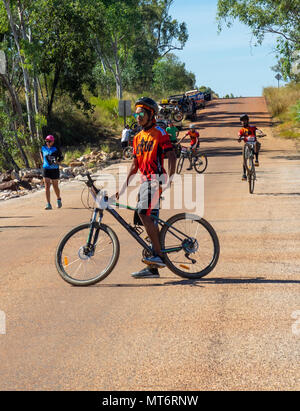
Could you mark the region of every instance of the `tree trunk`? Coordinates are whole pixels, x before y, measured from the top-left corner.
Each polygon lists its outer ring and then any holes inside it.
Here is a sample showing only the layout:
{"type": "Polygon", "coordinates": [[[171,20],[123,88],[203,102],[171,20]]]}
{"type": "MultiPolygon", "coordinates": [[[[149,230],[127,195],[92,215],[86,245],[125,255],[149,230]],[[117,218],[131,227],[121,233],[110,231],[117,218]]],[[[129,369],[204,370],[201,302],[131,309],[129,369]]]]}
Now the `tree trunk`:
{"type": "MultiPolygon", "coordinates": [[[[10,123],[10,130],[12,130],[15,138],[16,144],[19,150],[25,166],[27,168],[29,168],[29,162],[27,157],[23,149],[22,145],[18,136],[17,130],[17,126],[15,121],[11,120],[10,123]]],[[[3,96],[4,104],[4,110],[6,114],[9,119],[13,119],[12,118],[8,105],[6,104],[6,100],[5,96],[3,96]]],[[[4,145],[5,143],[2,137],[2,141],[4,145]]],[[[13,157],[11,156],[10,156],[11,158],[13,157]]]]}
{"type": "Polygon", "coordinates": [[[0,77],[2,81],[4,86],[8,91],[10,95],[14,112],[17,114],[18,119],[19,123],[25,127],[25,123],[23,117],[23,111],[16,92],[13,86],[10,82],[7,76],[5,75],[0,74],[0,77]]]}
{"type": "Polygon", "coordinates": [[[17,172],[20,170],[19,166],[18,166],[11,155],[8,150],[7,144],[5,143],[4,138],[1,132],[0,133],[0,148],[3,156],[8,164],[12,166],[17,172]]]}
{"type": "Polygon", "coordinates": [[[15,128],[14,133],[15,139],[21,155],[25,166],[26,168],[30,168],[29,162],[27,157],[24,151],[21,143],[19,139],[17,134],[17,130],[15,128]]]}
{"type": "Polygon", "coordinates": [[[54,80],[53,81],[52,90],[51,94],[50,101],[48,101],[48,111],[47,115],[48,119],[50,119],[52,114],[52,110],[54,101],[55,92],[58,85],[62,64],[58,64],[60,65],[56,65],[55,72],[54,80]]]}
{"type": "Polygon", "coordinates": [[[118,44],[116,39],[112,44],[114,54],[115,66],[115,71],[114,75],[116,83],[116,87],[117,97],[120,101],[121,100],[123,96],[122,83],[122,79],[121,72],[118,55],[118,44]]]}
{"type": "Polygon", "coordinates": [[[116,85],[116,91],[117,97],[118,99],[122,99],[123,94],[122,83],[122,79],[121,72],[118,55],[118,47],[117,40],[111,40],[111,44],[114,56],[114,63],[115,69],[112,65],[109,61],[109,60],[102,51],[101,48],[100,43],[98,39],[96,39],[95,44],[95,48],[103,67],[107,67],[110,70],[114,77],[116,85]]]}
{"type": "MultiPolygon", "coordinates": [[[[21,51],[20,43],[16,25],[14,21],[12,13],[10,8],[9,1],[3,0],[4,5],[6,10],[10,25],[12,30],[15,43],[17,48],[18,54],[20,60],[23,73],[25,90],[25,96],[28,118],[28,126],[32,141],[35,139],[36,132],[34,119],[33,112],[33,108],[31,96],[30,78],[27,70],[25,67],[25,61],[21,51]]],[[[22,13],[20,16],[21,27],[23,35],[25,34],[24,32],[25,28],[24,27],[24,23],[22,20],[22,13]]],[[[21,13],[20,8],[18,13],[21,13]]]]}

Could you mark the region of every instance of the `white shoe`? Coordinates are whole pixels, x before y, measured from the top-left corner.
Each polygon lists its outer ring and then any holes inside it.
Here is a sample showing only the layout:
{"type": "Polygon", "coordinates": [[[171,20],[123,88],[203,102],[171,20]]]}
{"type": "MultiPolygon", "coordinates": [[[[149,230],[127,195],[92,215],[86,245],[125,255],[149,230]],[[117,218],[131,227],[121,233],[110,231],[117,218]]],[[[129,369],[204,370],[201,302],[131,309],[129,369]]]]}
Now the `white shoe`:
{"type": "Polygon", "coordinates": [[[163,261],[159,256],[152,256],[154,257],[143,258],[142,260],[145,264],[149,265],[153,265],[160,268],[164,268],[166,265],[163,261]]]}
{"type": "Polygon", "coordinates": [[[159,278],[160,276],[158,271],[157,268],[155,268],[147,267],[137,272],[132,273],[131,276],[134,278],[159,278]]]}

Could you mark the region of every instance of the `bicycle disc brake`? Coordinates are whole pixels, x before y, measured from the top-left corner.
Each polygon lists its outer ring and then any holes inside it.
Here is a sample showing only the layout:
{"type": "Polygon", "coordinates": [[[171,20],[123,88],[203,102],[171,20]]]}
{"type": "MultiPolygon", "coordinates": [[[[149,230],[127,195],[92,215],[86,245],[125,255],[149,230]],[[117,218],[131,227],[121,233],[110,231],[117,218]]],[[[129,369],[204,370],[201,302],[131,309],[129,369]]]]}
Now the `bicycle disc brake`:
{"type": "Polygon", "coordinates": [[[94,248],[90,249],[92,248],[85,246],[81,246],[78,251],[78,255],[81,260],[87,260],[93,256],[94,254],[94,248]]]}

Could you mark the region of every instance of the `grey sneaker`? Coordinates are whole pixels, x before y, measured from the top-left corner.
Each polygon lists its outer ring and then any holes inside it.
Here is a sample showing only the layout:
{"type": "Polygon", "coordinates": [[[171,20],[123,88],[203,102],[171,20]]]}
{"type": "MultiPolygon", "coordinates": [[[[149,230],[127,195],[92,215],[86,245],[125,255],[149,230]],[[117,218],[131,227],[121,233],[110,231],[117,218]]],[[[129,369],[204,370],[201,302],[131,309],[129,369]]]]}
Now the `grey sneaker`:
{"type": "Polygon", "coordinates": [[[48,203],[45,208],[45,210],[52,210],[52,207],[50,203],[48,203]]]}
{"type": "Polygon", "coordinates": [[[57,199],[57,207],[60,208],[62,207],[62,203],[61,199],[57,199]]]}
{"type": "Polygon", "coordinates": [[[134,278],[159,278],[160,276],[158,271],[157,268],[147,267],[137,272],[132,273],[131,276],[134,278]]]}
{"type": "Polygon", "coordinates": [[[159,256],[151,256],[153,257],[144,258],[143,257],[142,262],[148,265],[153,265],[159,268],[164,268],[166,265],[163,261],[159,256]]]}

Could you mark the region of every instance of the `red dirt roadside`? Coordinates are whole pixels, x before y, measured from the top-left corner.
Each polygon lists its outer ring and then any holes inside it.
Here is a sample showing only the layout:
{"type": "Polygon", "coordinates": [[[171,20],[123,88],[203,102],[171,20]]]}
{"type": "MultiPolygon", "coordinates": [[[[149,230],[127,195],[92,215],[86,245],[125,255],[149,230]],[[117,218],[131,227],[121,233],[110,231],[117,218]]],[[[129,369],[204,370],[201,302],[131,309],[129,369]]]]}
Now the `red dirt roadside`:
{"type": "MultiPolygon", "coordinates": [[[[89,220],[90,212],[82,207],[80,196],[84,184],[76,183],[62,186],[63,209],[44,210],[44,192],[0,203],[0,241],[2,254],[0,290],[0,309],[6,315],[6,333],[0,336],[0,356],[1,362],[0,389],[6,390],[300,390],[300,327],[297,320],[300,309],[300,156],[294,141],[272,138],[270,118],[263,97],[214,101],[200,113],[197,123],[200,129],[201,146],[208,155],[208,166],[205,176],[205,218],[213,225],[219,237],[221,248],[220,259],[214,271],[201,280],[192,282],[176,276],[167,269],[162,270],[160,279],[134,280],[129,274],[144,266],[140,261],[140,248],[117,223],[105,215],[105,222],[117,232],[121,246],[120,259],[114,271],[104,282],[88,288],[71,287],[58,276],[54,263],[54,253],[60,237],[73,226],[89,220]],[[263,141],[254,195],[249,195],[247,183],[241,181],[241,146],[236,140],[239,124],[239,114],[248,112],[253,123],[268,134],[263,141]]],[[[106,172],[116,173],[114,164],[106,172]]]]}

